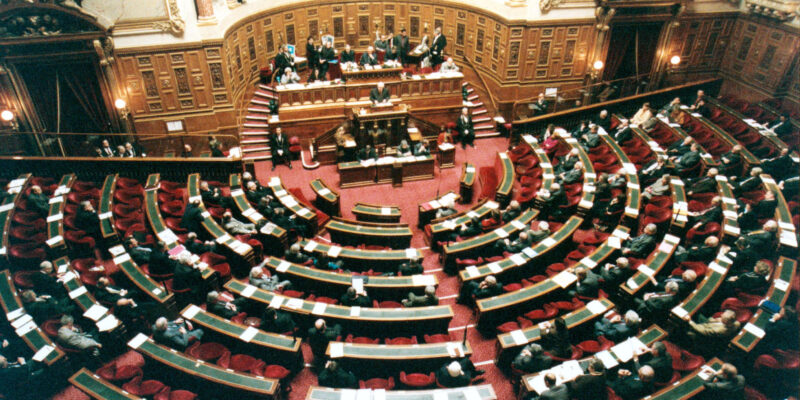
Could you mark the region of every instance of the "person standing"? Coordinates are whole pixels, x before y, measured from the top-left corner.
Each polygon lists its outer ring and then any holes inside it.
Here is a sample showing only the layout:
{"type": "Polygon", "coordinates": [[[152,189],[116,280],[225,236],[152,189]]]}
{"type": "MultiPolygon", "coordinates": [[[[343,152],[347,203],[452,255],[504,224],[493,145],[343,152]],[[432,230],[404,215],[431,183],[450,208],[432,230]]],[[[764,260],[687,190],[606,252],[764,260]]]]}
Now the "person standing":
{"type": "Polygon", "coordinates": [[[442,63],[444,59],[443,57],[447,42],[445,35],[442,34],[441,27],[437,27],[435,30],[435,34],[430,49],[432,57],[432,66],[434,67],[442,63]]]}

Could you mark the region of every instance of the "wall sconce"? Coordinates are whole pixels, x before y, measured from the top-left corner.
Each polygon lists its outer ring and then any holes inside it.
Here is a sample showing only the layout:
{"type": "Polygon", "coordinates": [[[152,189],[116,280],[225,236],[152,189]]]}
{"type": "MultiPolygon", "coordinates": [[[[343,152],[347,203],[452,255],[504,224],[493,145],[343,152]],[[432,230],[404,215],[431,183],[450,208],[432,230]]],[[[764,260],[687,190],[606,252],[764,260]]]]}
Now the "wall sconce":
{"type": "Polygon", "coordinates": [[[596,60],[592,65],[591,78],[593,82],[597,81],[604,66],[604,62],[600,60],[596,60]]]}
{"type": "Polygon", "coordinates": [[[3,121],[0,125],[9,127],[16,132],[18,126],[16,121],[14,112],[7,109],[5,109],[0,112],[0,121],[3,121]]]}
{"type": "Polygon", "coordinates": [[[120,117],[124,119],[127,119],[129,112],[126,101],[123,99],[120,98],[116,99],[114,103],[115,107],[118,111],[120,113],[120,117]]]}
{"type": "Polygon", "coordinates": [[[677,67],[680,63],[681,61],[681,57],[677,55],[675,55],[670,58],[670,63],[673,67],[677,67]]]}

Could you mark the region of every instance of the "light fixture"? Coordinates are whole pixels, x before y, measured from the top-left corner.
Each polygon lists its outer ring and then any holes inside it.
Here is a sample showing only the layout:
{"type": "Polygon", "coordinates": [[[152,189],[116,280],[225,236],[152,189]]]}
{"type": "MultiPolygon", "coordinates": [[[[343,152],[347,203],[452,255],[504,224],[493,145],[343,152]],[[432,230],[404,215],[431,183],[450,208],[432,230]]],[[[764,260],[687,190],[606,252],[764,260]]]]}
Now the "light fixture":
{"type": "Polygon", "coordinates": [[[677,66],[681,61],[681,57],[677,55],[675,55],[670,58],[670,62],[672,66],[677,66]]]}
{"type": "Polygon", "coordinates": [[[115,107],[119,110],[124,110],[127,105],[126,101],[123,99],[120,98],[115,100],[115,107]]]}
{"type": "Polygon", "coordinates": [[[603,61],[599,60],[598,60],[593,63],[593,67],[594,69],[599,71],[600,70],[604,67],[604,65],[603,61]]]}
{"type": "Polygon", "coordinates": [[[14,114],[12,111],[8,110],[3,110],[0,114],[0,119],[1,119],[6,122],[11,122],[14,118],[14,114]]]}

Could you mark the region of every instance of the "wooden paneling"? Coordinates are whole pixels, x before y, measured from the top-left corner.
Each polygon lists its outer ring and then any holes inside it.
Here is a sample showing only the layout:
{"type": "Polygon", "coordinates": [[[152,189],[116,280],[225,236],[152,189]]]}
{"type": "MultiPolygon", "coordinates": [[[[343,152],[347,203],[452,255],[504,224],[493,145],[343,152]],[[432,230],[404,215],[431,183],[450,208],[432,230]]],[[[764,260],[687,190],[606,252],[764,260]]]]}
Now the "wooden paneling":
{"type": "Polygon", "coordinates": [[[730,37],[736,21],[735,16],[726,16],[713,15],[709,16],[687,18],[680,21],[680,25],[675,31],[667,48],[668,59],[674,55],[679,55],[682,61],[677,69],[686,72],[717,70],[721,67],[722,61],[730,42],[730,37]]]}

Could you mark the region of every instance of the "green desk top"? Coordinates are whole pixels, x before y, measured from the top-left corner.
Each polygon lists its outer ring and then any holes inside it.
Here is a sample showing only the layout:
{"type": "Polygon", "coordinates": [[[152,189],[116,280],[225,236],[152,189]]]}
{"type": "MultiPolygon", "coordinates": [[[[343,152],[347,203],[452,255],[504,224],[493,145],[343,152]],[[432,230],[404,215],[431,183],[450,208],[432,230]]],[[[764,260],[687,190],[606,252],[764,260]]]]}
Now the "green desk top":
{"type": "Polygon", "coordinates": [[[310,186],[317,196],[322,198],[330,203],[334,203],[339,200],[339,194],[333,190],[320,179],[316,179],[310,182],[310,186]]]}
{"type": "MultiPolygon", "coordinates": [[[[603,315],[615,306],[609,299],[600,299],[596,301],[603,306],[602,312],[593,313],[585,306],[579,309],[573,311],[563,316],[568,328],[571,329],[590,320],[603,315]]],[[[524,337],[524,342],[517,342],[514,337],[519,335],[518,331],[511,332],[507,333],[499,334],[497,338],[501,348],[506,349],[524,345],[539,340],[542,335],[538,324],[527,328],[519,330],[524,337]]]]}
{"type": "Polygon", "coordinates": [[[460,341],[447,342],[424,344],[396,345],[378,344],[364,344],[340,342],[330,342],[326,351],[326,355],[332,358],[369,359],[386,360],[393,360],[397,361],[442,358],[451,358],[451,348],[457,354],[462,351],[465,357],[469,357],[472,353],[472,349],[468,341],[465,345],[460,341]],[[341,346],[341,357],[332,357],[334,350],[341,346]]]}
{"type": "MultiPolygon", "coordinates": [[[[293,313],[318,315],[322,318],[347,319],[364,322],[369,321],[379,322],[402,321],[420,321],[446,319],[452,319],[453,313],[451,306],[434,306],[414,308],[387,309],[375,308],[361,308],[357,314],[354,308],[297,299],[297,307],[289,303],[290,299],[278,295],[283,298],[281,309],[293,313]]],[[[237,294],[268,305],[273,301],[274,293],[253,287],[235,279],[231,279],[225,284],[225,288],[237,294]]]]}
{"type": "Polygon", "coordinates": [[[138,397],[125,392],[120,388],[114,385],[85,368],[83,368],[69,378],[69,382],[73,384],[92,398],[99,400],[144,400],[144,398],[138,397]]]}
{"type": "Polygon", "coordinates": [[[409,237],[413,234],[408,226],[381,226],[361,224],[355,221],[348,221],[336,219],[331,219],[326,225],[326,230],[353,235],[366,236],[391,237],[409,237]]]}
{"type": "Polygon", "coordinates": [[[470,280],[481,280],[490,275],[498,275],[510,270],[527,265],[531,261],[539,258],[543,254],[548,252],[557,247],[567,239],[570,238],[582,223],[583,219],[577,216],[571,216],[557,231],[552,233],[549,237],[535,244],[531,247],[533,251],[521,252],[497,262],[482,265],[473,269],[459,271],[459,275],[463,283],[470,280]]]}
{"type": "MultiPolygon", "coordinates": [[[[729,114],[735,117],[746,124],[745,120],[752,119],[714,98],[709,98],[709,103],[729,114]]],[[[762,134],[760,130],[753,127],[749,129],[758,133],[764,138],[771,142],[774,146],[780,149],[788,147],[786,143],[776,136],[769,134],[762,134]]],[[[775,115],[779,115],[767,105],[763,103],[759,103],[759,106],[765,110],[775,115]]],[[[791,120],[792,125],[797,125],[796,121],[791,120]]]]}
{"type": "MultiPolygon", "coordinates": [[[[207,211],[205,206],[201,199],[200,207],[204,212],[204,219],[202,223],[204,227],[217,243],[222,244],[233,252],[244,257],[252,254],[253,250],[249,245],[240,241],[231,235],[220,226],[207,211]]],[[[188,198],[201,198],[199,187],[199,174],[195,173],[188,176],[187,189],[188,198]]]]}
{"type": "Polygon", "coordinates": [[[543,175],[542,173],[543,180],[541,188],[549,189],[555,178],[553,166],[545,151],[538,145],[538,141],[531,135],[523,135],[522,138],[529,146],[538,159],[538,167],[542,169],[543,175]]]}
{"type": "Polygon", "coordinates": [[[653,276],[658,275],[659,271],[665,266],[671,257],[679,243],[680,239],[668,233],[656,248],[641,265],[637,267],[638,271],[627,281],[621,284],[620,288],[627,293],[634,296],[641,288],[651,282],[649,276],[641,271],[644,270],[653,276]],[[653,273],[646,270],[649,268],[653,273]]]}
{"type": "Polygon", "coordinates": [[[717,256],[716,260],[711,262],[703,280],[688,296],[670,312],[680,319],[684,311],[693,316],[714,294],[724,280],[732,262],[728,258],[721,254],[717,256]]]}
{"type": "Polygon", "coordinates": [[[214,382],[221,385],[263,395],[274,395],[278,388],[278,381],[224,368],[198,360],[176,351],[157,344],[151,339],[140,333],[128,342],[129,347],[157,361],[170,367],[209,382],[214,382]]]}
{"type": "Polygon", "coordinates": [[[101,191],[101,195],[97,214],[101,216],[100,221],[101,233],[105,239],[115,237],[117,234],[114,224],[114,219],[112,211],[112,208],[116,183],[118,176],[117,174],[107,175],[104,181],[101,191]]]}
{"type": "MultiPolygon", "coordinates": [[[[239,210],[240,214],[246,218],[252,223],[257,224],[266,218],[254,209],[246,197],[241,186],[241,174],[231,174],[229,180],[229,185],[231,189],[231,197],[239,210]]],[[[287,235],[286,230],[272,223],[268,234],[276,238],[282,238],[287,235]]]]}
{"type": "Polygon", "coordinates": [[[2,206],[6,206],[9,204],[15,204],[15,205],[6,210],[0,211],[0,226],[2,226],[2,246],[0,256],[7,257],[9,237],[8,233],[10,227],[11,217],[17,202],[28,183],[31,174],[23,174],[13,181],[19,181],[22,184],[16,188],[18,189],[10,189],[6,186],[7,192],[13,195],[6,197],[2,200],[2,206]]]}
{"type": "Polygon", "coordinates": [[[394,261],[402,262],[407,261],[413,258],[422,258],[421,252],[416,249],[394,250],[365,250],[325,244],[320,242],[308,239],[302,239],[299,243],[306,253],[329,254],[332,248],[338,247],[340,250],[336,258],[356,260],[371,260],[394,261]]]}
{"type": "MultiPolygon", "coordinates": [[[[717,137],[732,146],[740,143],[727,132],[706,118],[701,116],[697,116],[690,113],[691,117],[700,122],[708,128],[715,132],[717,137]]],[[[759,158],[754,155],[745,147],[743,147],[741,153],[742,158],[750,165],[759,165],[761,162],[759,158]]]]}
{"type": "Polygon", "coordinates": [[[207,312],[199,307],[190,304],[181,311],[181,316],[207,329],[212,330],[239,341],[246,342],[241,336],[249,329],[256,330],[255,334],[248,342],[252,344],[277,350],[296,353],[300,351],[301,339],[296,340],[292,337],[263,331],[259,329],[249,327],[244,325],[240,325],[211,313],[207,312]]]}
{"type": "Polygon", "coordinates": [[[491,210],[499,208],[499,204],[491,200],[484,200],[471,208],[471,209],[446,218],[431,224],[431,231],[433,235],[451,231],[460,225],[465,223],[469,220],[474,217],[481,219],[492,211],[491,210]]]}
{"type": "Polygon", "coordinates": [[[681,229],[683,229],[688,221],[688,202],[686,194],[684,182],[677,176],[671,176],[670,183],[672,203],[673,205],[673,211],[671,219],[671,226],[681,229]]]}
{"type": "Polygon", "coordinates": [[[501,177],[496,193],[498,195],[508,196],[513,188],[515,180],[515,172],[513,164],[506,152],[498,153],[497,157],[501,167],[499,172],[501,177]]]}
{"type": "MultiPolygon", "coordinates": [[[[765,298],[783,307],[788,299],[790,289],[788,286],[794,278],[795,271],[797,268],[797,261],[784,257],[779,258],[772,282],[765,298]],[[778,288],[786,286],[782,289],[778,288]]],[[[756,327],[755,331],[764,330],[769,323],[771,315],[759,309],[744,328],[740,330],[736,336],[732,339],[731,344],[747,353],[757,345],[761,338],[751,331],[747,325],[752,325],[756,327]]]]}
{"type": "MultiPolygon", "coordinates": [[[[266,264],[267,267],[282,275],[301,277],[329,285],[338,285],[340,290],[352,286],[352,281],[353,275],[349,274],[334,272],[300,265],[273,257],[268,257],[266,264]]],[[[371,276],[364,282],[364,286],[368,291],[372,288],[406,288],[409,290],[416,288],[423,288],[429,285],[436,286],[438,283],[435,275],[428,275],[400,276],[371,276]]]]}
{"type": "MultiPolygon", "coordinates": [[[[579,143],[577,139],[571,137],[565,138],[567,139],[561,138],[571,149],[576,149],[578,153],[584,168],[584,189],[587,185],[593,187],[596,180],[596,175],[593,164],[585,150],[579,143]]],[[[595,191],[582,190],[581,201],[577,207],[588,212],[592,207],[595,196],[595,191]]]]}
{"type": "Polygon", "coordinates": [[[738,224],[738,214],[736,197],[734,196],[730,187],[726,183],[728,178],[717,176],[717,185],[718,193],[722,199],[722,205],[723,213],[728,213],[728,217],[723,214],[723,232],[725,236],[728,236],[734,239],[738,237],[740,233],[740,230],[738,224]]]}
{"type": "Polygon", "coordinates": [[[474,185],[476,174],[476,169],[475,165],[468,162],[464,164],[460,181],[460,184],[464,186],[470,187],[474,185]]]}
{"type": "MultiPolygon", "coordinates": [[[[681,141],[688,137],[691,137],[680,125],[676,123],[659,120],[658,124],[662,125],[667,129],[676,134],[677,134],[681,141]]],[[[718,166],[719,162],[712,157],[705,148],[705,147],[693,139],[693,142],[697,144],[700,150],[701,156],[701,162],[707,167],[705,168],[711,167],[718,166]],[[704,155],[709,154],[709,157],[704,155]]],[[[673,143],[669,143],[670,145],[673,143]]]]}
{"type": "MultiPolygon", "coordinates": [[[[18,328],[16,332],[26,343],[32,351],[49,351],[43,360],[45,364],[51,365],[61,358],[65,355],[41,330],[32,319],[18,328]]],[[[23,307],[21,300],[18,296],[14,285],[12,276],[6,269],[0,272],[0,304],[5,312],[7,319],[16,320],[23,318],[23,315],[27,315],[23,307]]]]}
{"type": "Polygon", "coordinates": [[[401,214],[401,211],[399,207],[390,205],[391,206],[383,206],[364,203],[359,202],[353,207],[352,211],[354,215],[362,214],[374,216],[393,217],[400,218],[401,214]]]}
{"type": "MultiPolygon", "coordinates": [[[[75,178],[75,174],[65,174],[59,182],[59,186],[50,198],[50,202],[48,212],[48,217],[63,214],[64,207],[66,202],[66,193],[70,190],[75,178]]],[[[48,246],[52,249],[64,248],[66,245],[63,235],[63,218],[47,222],[48,246]]]]}
{"type": "MultiPolygon", "coordinates": [[[[78,277],[75,270],[69,265],[69,259],[66,257],[62,257],[53,261],[54,270],[59,272],[62,271],[68,271],[72,273],[74,277],[71,279],[64,281],[63,284],[67,292],[77,293],[76,290],[83,291],[82,287],[85,287],[78,277]]],[[[71,299],[84,311],[85,311],[97,303],[94,297],[87,291],[71,299]]]]}
{"type": "Polygon", "coordinates": [[[641,207],[641,189],[636,166],[630,159],[616,141],[611,138],[606,134],[600,135],[611,149],[614,154],[625,171],[627,183],[626,196],[626,207],[625,212],[626,216],[634,219],[638,217],[640,207],[641,207]]]}
{"type": "MultiPolygon", "coordinates": [[[[643,398],[647,400],[681,400],[691,398],[700,392],[704,390],[704,381],[698,374],[701,368],[699,368],[685,376],[675,384],[669,386],[651,395],[643,398]]],[[[722,361],[715,357],[704,365],[714,369],[715,371],[720,369],[722,365],[722,361]]]]}
{"type": "MultiPolygon", "coordinates": [[[[657,325],[653,324],[648,328],[640,332],[637,338],[645,345],[649,347],[655,342],[667,337],[668,333],[657,325]]],[[[534,380],[541,374],[545,373],[545,371],[529,374],[522,376],[521,380],[524,385],[526,390],[530,393],[535,391],[533,384],[534,380]]],[[[579,361],[580,365],[588,362],[595,357],[593,355],[579,361]]],[[[613,352],[609,352],[612,358],[619,363],[621,363],[618,357],[613,352]]]]}
{"type": "MultiPolygon", "coordinates": [[[[491,385],[482,385],[448,389],[438,389],[403,391],[384,391],[386,400],[463,400],[469,398],[477,398],[483,400],[493,400],[497,399],[496,395],[491,385]],[[468,391],[469,395],[477,397],[468,397],[468,391]]],[[[354,389],[337,389],[315,386],[311,386],[305,400],[343,400],[356,398],[358,391],[354,389]]],[[[361,389],[368,391],[371,389],[361,389]]]]}
{"type": "Polygon", "coordinates": [[[283,205],[300,219],[309,223],[316,220],[316,214],[314,211],[307,208],[295,197],[285,189],[280,178],[276,176],[270,178],[268,185],[273,191],[278,200],[283,205]]]}
{"type": "Polygon", "coordinates": [[[153,299],[163,304],[172,298],[172,294],[167,292],[160,284],[144,273],[132,259],[122,245],[117,245],[108,250],[115,251],[120,254],[113,259],[114,262],[126,276],[130,280],[141,290],[149,295],[153,299]]]}
{"type": "Polygon", "coordinates": [[[523,229],[527,229],[531,221],[537,216],[539,211],[534,209],[528,209],[512,221],[493,231],[484,233],[460,242],[455,243],[450,245],[444,246],[444,254],[451,256],[458,253],[472,250],[492,244],[501,237],[497,232],[499,230],[505,231],[508,236],[515,235],[523,229]],[[522,228],[518,227],[521,223],[522,228]]]}
{"type": "Polygon", "coordinates": [[[781,246],[797,249],[797,243],[795,229],[792,219],[792,215],[782,191],[772,177],[767,174],[762,174],[761,177],[764,186],[774,194],[778,204],[775,211],[775,218],[778,223],[778,233],[781,246]]]}

